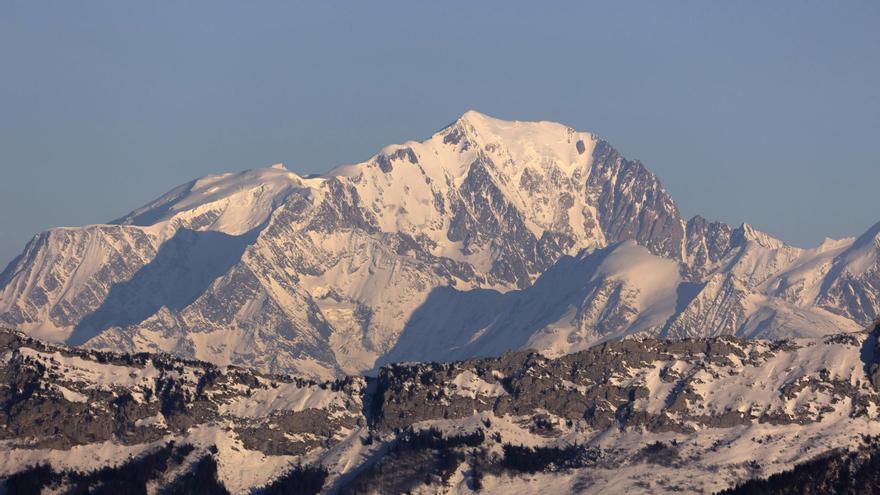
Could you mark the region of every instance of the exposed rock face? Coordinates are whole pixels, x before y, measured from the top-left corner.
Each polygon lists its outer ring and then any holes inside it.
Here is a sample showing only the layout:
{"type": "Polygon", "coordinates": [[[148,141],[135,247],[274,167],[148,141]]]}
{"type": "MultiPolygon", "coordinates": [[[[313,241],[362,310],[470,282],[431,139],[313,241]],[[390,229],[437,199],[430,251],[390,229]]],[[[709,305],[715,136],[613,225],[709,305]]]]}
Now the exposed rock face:
{"type": "Polygon", "coordinates": [[[159,478],[170,484],[183,474],[211,468],[218,483],[233,493],[247,493],[259,486],[315,486],[327,493],[378,493],[403,490],[445,493],[499,492],[604,493],[610,489],[634,492],[716,491],[789,469],[816,456],[860,446],[863,436],[880,434],[880,392],[874,384],[876,334],[867,332],[774,342],[727,337],[665,341],[649,339],[608,342],[554,359],[529,351],[449,363],[417,363],[382,367],[376,379],[352,378],[321,382],[151,354],[120,354],[44,344],[13,331],[0,331],[0,480],[39,462],[49,462],[56,482],[93,483],[95,478],[78,474],[133,458],[141,470],[156,463],[149,457],[174,455],[159,478]],[[171,443],[186,447],[180,454],[171,443]]]}
{"type": "Polygon", "coordinates": [[[137,354],[125,355],[49,346],[4,331],[0,336],[4,350],[0,401],[3,405],[4,427],[0,434],[9,447],[67,449],[77,445],[114,441],[127,445],[148,443],[167,436],[187,434],[192,428],[209,424],[221,424],[239,434],[248,449],[276,455],[300,455],[358,426],[362,407],[360,397],[365,381],[355,377],[333,382],[317,382],[281,376],[266,376],[249,370],[233,368],[220,369],[208,363],[180,360],[164,355],[137,354]]]}
{"type": "Polygon", "coordinates": [[[729,427],[754,423],[802,424],[822,421],[823,415],[838,408],[811,404],[797,405],[800,394],[806,390],[827,395],[827,404],[847,404],[849,417],[864,417],[879,398],[870,383],[853,384],[853,373],[859,374],[860,361],[838,375],[824,367],[815,376],[807,375],[792,379],[788,375],[772,376],[778,366],[798,363],[822,346],[860,348],[863,338],[849,335],[845,338],[834,336],[821,343],[817,341],[745,342],[726,337],[710,340],[657,341],[653,340],[610,342],[553,360],[529,352],[509,353],[500,358],[471,360],[453,364],[393,365],[382,368],[379,379],[385,405],[379,424],[387,428],[400,428],[419,421],[468,417],[475,411],[491,411],[496,415],[533,415],[543,411],[567,420],[583,420],[590,428],[603,429],[615,424],[628,428],[644,428],[650,431],[693,432],[709,427],[729,427]],[[736,380],[752,376],[751,390],[734,389],[736,380]],[[458,385],[456,378],[468,372],[469,382],[458,385]],[[767,397],[760,406],[748,399],[760,396],[767,397]],[[717,400],[720,393],[735,403],[717,400]]]}
{"type": "Polygon", "coordinates": [[[46,333],[50,335],[52,327],[71,327],[99,308],[113,285],[130,279],[155,256],[160,242],[143,230],[126,226],[93,226],[80,229],[55,229],[42,233],[29,242],[23,253],[0,274],[0,285],[3,289],[2,305],[5,310],[1,319],[9,325],[28,326],[39,322],[43,324],[46,333]],[[82,276],[81,282],[68,294],[74,275],[82,276]],[[32,287],[25,287],[29,280],[40,280],[39,284],[32,287]],[[17,298],[18,293],[27,297],[17,298]]]}
{"type": "Polygon", "coordinates": [[[685,254],[682,249],[684,226],[675,203],[662,187],[658,179],[639,162],[625,159],[605,141],[599,141],[594,150],[593,168],[587,182],[587,195],[596,198],[601,226],[607,240],[611,242],[633,240],[646,247],[654,254],[668,258],[679,259],[685,254]]]}
{"type": "Polygon", "coordinates": [[[165,352],[225,364],[251,366],[266,372],[293,372],[323,379],[370,370],[391,361],[454,359],[497,354],[509,349],[535,349],[553,357],[631,334],[680,338],[720,335],[775,338],[813,336],[860,329],[880,314],[880,244],[876,226],[858,240],[829,241],[812,250],[793,248],[745,224],[737,228],[696,217],[686,222],[656,176],[639,162],[622,157],[610,144],[592,135],[550,122],[506,122],[470,111],[426,141],[389,146],[364,163],[339,168],[323,176],[305,178],[278,167],[201,178],[177,188],[109,225],[53,229],[37,236],[0,276],[0,321],[40,338],[107,350],[165,352]]]}
{"type": "Polygon", "coordinates": [[[717,264],[729,254],[731,249],[732,231],[731,227],[722,222],[711,222],[698,215],[690,219],[686,225],[686,244],[685,251],[688,257],[688,264],[696,270],[702,271],[717,264]]]}

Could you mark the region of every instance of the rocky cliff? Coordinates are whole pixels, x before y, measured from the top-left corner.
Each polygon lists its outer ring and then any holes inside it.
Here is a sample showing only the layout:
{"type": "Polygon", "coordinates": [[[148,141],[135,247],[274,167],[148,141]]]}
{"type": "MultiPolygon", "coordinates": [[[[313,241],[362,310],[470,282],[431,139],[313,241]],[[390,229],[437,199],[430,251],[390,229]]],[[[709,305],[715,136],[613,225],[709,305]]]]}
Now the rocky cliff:
{"type": "Polygon", "coordinates": [[[271,492],[285,486],[314,487],[313,493],[474,493],[609,493],[713,492],[785,471],[822,456],[858,449],[867,438],[880,433],[880,393],[875,385],[877,333],[862,332],[782,341],[743,340],[732,337],[670,341],[637,339],[609,342],[554,359],[532,352],[511,352],[499,357],[443,363],[396,364],[383,367],[375,378],[356,377],[319,381],[181,359],[162,354],[123,354],[45,344],[10,330],[0,332],[0,476],[13,486],[38,485],[60,491],[73,487],[117,486],[124,473],[151,493],[174,489],[198,477],[232,493],[271,492]]]}

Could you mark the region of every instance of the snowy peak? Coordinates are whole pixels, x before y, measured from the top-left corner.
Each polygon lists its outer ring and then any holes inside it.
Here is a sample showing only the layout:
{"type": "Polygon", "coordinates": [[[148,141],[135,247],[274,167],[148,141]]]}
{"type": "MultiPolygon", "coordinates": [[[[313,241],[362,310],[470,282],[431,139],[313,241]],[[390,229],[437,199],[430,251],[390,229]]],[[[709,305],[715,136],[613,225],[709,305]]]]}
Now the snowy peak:
{"type": "Polygon", "coordinates": [[[515,143],[519,141],[548,144],[562,140],[568,142],[568,136],[577,135],[595,140],[597,139],[587,132],[578,132],[568,126],[556,122],[546,121],[534,121],[504,120],[492,117],[474,110],[469,110],[451,125],[441,131],[440,134],[447,135],[453,129],[460,129],[465,131],[471,138],[484,140],[488,142],[500,140],[506,143],[515,143]]]}
{"type": "Polygon", "coordinates": [[[764,248],[771,249],[780,249],[786,246],[784,242],[756,229],[748,223],[744,223],[734,232],[734,237],[742,242],[752,241],[764,248]]]}
{"type": "Polygon", "coordinates": [[[239,235],[249,231],[266,221],[271,212],[295,189],[305,187],[302,178],[286,169],[282,163],[270,167],[254,169],[242,172],[206,176],[174,189],[152,202],[113,222],[118,224],[150,227],[175,221],[175,228],[184,227],[196,230],[214,230],[233,235],[239,235]]]}
{"type": "Polygon", "coordinates": [[[242,364],[268,371],[297,371],[314,377],[363,372],[389,360],[464,358],[531,346],[554,356],[631,334],[679,337],[730,334],[758,337],[813,336],[859,328],[880,314],[879,224],[857,240],[832,241],[810,251],[791,247],[746,223],[737,228],[697,216],[686,222],[656,175],[639,161],[625,158],[608,142],[555,122],[504,121],[470,110],[428,139],[387,146],[364,162],[339,167],[320,177],[301,177],[281,165],[204,177],[184,184],[112,224],[51,230],[36,237],[0,277],[0,322],[49,339],[120,351],[144,350],[170,352],[224,364],[242,364]]]}
{"type": "Polygon", "coordinates": [[[877,223],[856,239],[852,244],[848,250],[841,254],[840,258],[844,263],[858,265],[853,267],[853,272],[859,272],[863,271],[867,268],[867,264],[876,262],[880,254],[880,223],[877,223]]]}
{"type": "Polygon", "coordinates": [[[478,112],[470,110],[454,123],[439,133],[447,144],[456,141],[462,136],[485,152],[502,157],[502,162],[512,165],[523,166],[540,162],[554,162],[564,170],[569,171],[575,167],[589,163],[589,158],[598,139],[590,133],[576,131],[570,127],[558,123],[545,121],[508,121],[494,118],[478,112]]]}
{"type": "MultiPolygon", "coordinates": [[[[545,122],[506,122],[471,111],[424,142],[411,142],[386,147],[368,161],[335,169],[326,176],[348,182],[357,192],[358,198],[375,217],[377,227],[384,232],[405,233],[415,238],[426,238],[437,255],[455,250],[466,256],[483,257],[488,268],[496,261],[490,252],[505,248],[491,245],[490,239],[507,230],[508,237],[521,237],[523,245],[535,245],[546,235],[562,234],[562,252],[576,253],[582,247],[604,245],[605,239],[597,218],[598,207],[583,186],[590,173],[596,141],[589,133],[580,133],[560,124],[545,122]]],[[[516,279],[527,281],[537,276],[537,267],[516,267],[516,279]]]]}
{"type": "Polygon", "coordinates": [[[541,162],[548,163],[552,162],[567,169],[588,163],[597,138],[586,132],[579,132],[567,126],[553,122],[505,121],[471,110],[424,142],[411,141],[401,144],[387,146],[369,160],[360,164],[339,167],[329,172],[329,176],[357,176],[370,166],[377,167],[384,173],[393,173],[394,161],[420,165],[433,180],[444,177],[459,178],[465,176],[470,166],[482,153],[500,159],[496,166],[524,166],[541,162]]]}
{"type": "Polygon", "coordinates": [[[817,304],[834,313],[863,322],[869,322],[880,318],[880,223],[873,226],[860,236],[845,250],[836,257],[822,281],[821,290],[817,298],[817,304]]]}

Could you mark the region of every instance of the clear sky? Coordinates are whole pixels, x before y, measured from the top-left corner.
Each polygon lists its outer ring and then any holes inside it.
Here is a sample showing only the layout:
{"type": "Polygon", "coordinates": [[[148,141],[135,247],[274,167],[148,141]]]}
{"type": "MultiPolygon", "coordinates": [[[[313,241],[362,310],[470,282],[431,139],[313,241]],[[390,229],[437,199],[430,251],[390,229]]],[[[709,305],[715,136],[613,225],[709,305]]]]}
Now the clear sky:
{"type": "Polygon", "coordinates": [[[571,2],[256,2],[47,2],[7,0],[0,2],[0,265],[6,265],[34,233],[52,226],[98,223],[114,219],[177,185],[198,176],[285,162],[291,170],[309,174],[367,158],[384,145],[428,136],[470,108],[501,118],[557,121],[603,136],[628,157],[640,159],[658,174],[687,217],[695,213],[736,224],[746,221],[797,246],[815,245],[825,237],[855,236],[880,219],[880,2],[607,2],[586,4],[571,2]]]}

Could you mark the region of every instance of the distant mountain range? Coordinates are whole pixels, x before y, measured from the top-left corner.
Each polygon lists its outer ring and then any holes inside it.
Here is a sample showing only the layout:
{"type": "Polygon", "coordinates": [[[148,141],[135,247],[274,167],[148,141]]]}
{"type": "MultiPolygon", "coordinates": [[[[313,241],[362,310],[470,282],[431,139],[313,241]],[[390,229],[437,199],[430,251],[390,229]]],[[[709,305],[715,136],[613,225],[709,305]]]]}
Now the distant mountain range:
{"type": "Polygon", "coordinates": [[[862,329],[880,314],[880,223],[856,239],[828,240],[813,249],[794,248],[746,224],[736,227],[695,217],[685,221],[656,176],[639,162],[622,157],[608,142],[557,123],[502,121],[471,111],[427,140],[386,147],[364,163],[340,167],[322,176],[302,177],[280,166],[205,177],[181,186],[112,223],[72,228],[55,228],[37,235],[0,276],[0,323],[41,339],[112,351],[162,351],[215,363],[243,365],[267,372],[290,372],[323,379],[377,370],[382,363],[406,361],[445,361],[500,354],[508,349],[533,349],[554,358],[601,343],[631,335],[672,339],[726,335],[754,338],[813,337],[862,329]]]}

